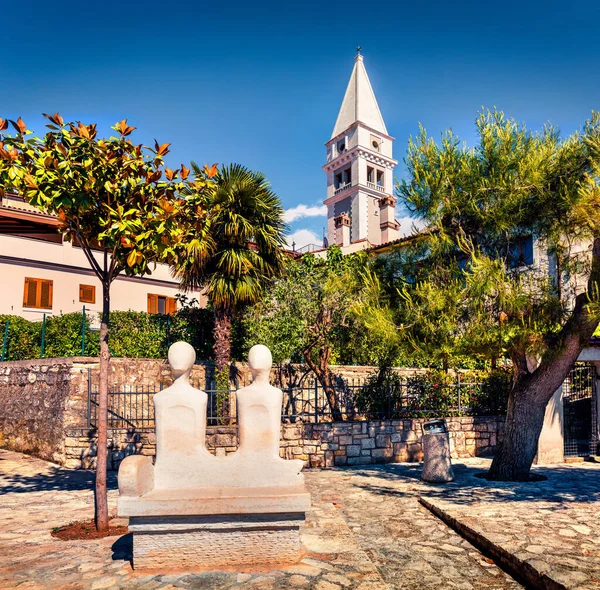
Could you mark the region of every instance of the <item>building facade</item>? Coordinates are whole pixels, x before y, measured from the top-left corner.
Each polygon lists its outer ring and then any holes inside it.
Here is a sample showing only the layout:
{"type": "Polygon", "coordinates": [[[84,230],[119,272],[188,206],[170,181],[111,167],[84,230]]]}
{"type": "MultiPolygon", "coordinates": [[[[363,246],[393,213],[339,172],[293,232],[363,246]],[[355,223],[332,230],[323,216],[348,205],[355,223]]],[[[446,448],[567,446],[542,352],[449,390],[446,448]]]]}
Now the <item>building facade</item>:
{"type": "Polygon", "coordinates": [[[388,133],[364,65],[363,56],[358,52],[353,69],[331,137],[326,144],[326,163],[323,168],[327,175],[327,197],[324,202],[327,207],[327,232],[329,245],[338,244],[345,253],[372,247],[395,240],[399,237],[399,225],[395,218],[396,199],[393,195],[393,170],[397,163],[393,158],[393,138],[388,133]]]}
{"type": "MultiPolygon", "coordinates": [[[[44,314],[63,314],[80,311],[85,307],[95,321],[102,306],[102,286],[91,268],[82,249],[70,242],[63,240],[58,231],[58,220],[53,216],[44,214],[29,205],[16,195],[6,194],[0,206],[0,314],[17,315],[32,321],[41,320],[44,314]]],[[[151,275],[135,277],[119,276],[111,286],[111,309],[121,311],[127,310],[169,314],[177,309],[176,295],[180,293],[177,281],[173,279],[168,266],[158,264],[151,275]]],[[[198,294],[191,294],[199,300],[198,294]]]]}

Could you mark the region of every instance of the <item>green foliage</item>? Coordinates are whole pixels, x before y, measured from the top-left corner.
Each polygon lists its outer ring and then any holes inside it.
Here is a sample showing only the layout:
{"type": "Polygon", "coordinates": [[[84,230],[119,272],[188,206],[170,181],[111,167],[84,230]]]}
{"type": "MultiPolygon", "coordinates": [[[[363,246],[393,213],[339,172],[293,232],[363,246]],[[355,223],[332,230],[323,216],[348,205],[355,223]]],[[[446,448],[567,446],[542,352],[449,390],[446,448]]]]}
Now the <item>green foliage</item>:
{"type": "Polygon", "coordinates": [[[359,254],[341,257],[339,247],[335,246],[328,250],[327,260],[323,261],[309,254],[298,261],[290,261],[282,278],[273,282],[264,299],[244,315],[243,324],[246,336],[246,349],[257,343],[266,344],[272,350],[274,362],[300,361],[309,355],[316,362],[319,354],[326,354],[329,364],[341,361],[340,349],[343,342],[358,350],[366,346],[359,336],[356,340],[351,334],[359,335],[358,296],[364,288],[360,273],[367,263],[366,256],[359,254]]]}
{"type": "Polygon", "coordinates": [[[90,317],[86,313],[85,322],[85,354],[81,355],[82,313],[70,313],[56,316],[52,315],[46,317],[45,340],[45,351],[44,356],[56,358],[61,357],[84,356],[98,356],[99,352],[99,343],[98,332],[90,330],[90,317]]]}
{"type": "MultiPolygon", "coordinates": [[[[439,145],[422,130],[409,144],[407,159],[409,175],[396,189],[405,207],[428,224],[428,229],[411,247],[392,254],[378,269],[382,276],[392,277],[390,290],[400,294],[397,321],[412,348],[432,358],[447,359],[472,353],[483,359],[510,357],[516,370],[525,371],[525,357],[552,357],[560,347],[561,332],[571,314],[576,295],[585,290],[592,263],[590,244],[600,233],[600,219],[597,214],[600,199],[600,116],[594,112],[582,130],[563,140],[551,125],[536,134],[496,111],[483,111],[477,119],[479,144],[470,150],[450,132],[445,132],[439,145]],[[554,275],[543,264],[534,267],[522,254],[529,241],[536,244],[535,258],[547,258],[554,275]]],[[[597,293],[590,292],[584,309],[596,323],[600,317],[597,293]]]]}
{"type": "MultiPolygon", "coordinates": [[[[127,311],[123,312],[117,311],[111,313],[111,333],[109,343],[111,354],[118,357],[145,358],[165,358],[170,344],[179,340],[183,340],[193,345],[196,350],[198,360],[210,360],[212,356],[212,333],[213,315],[211,310],[196,308],[183,308],[175,316],[169,316],[127,311]]],[[[55,316],[48,316],[46,320],[45,345],[45,358],[81,356],[81,327],[82,317],[79,312],[55,316]]],[[[41,337],[42,321],[30,322],[18,316],[0,316],[0,343],[4,333],[5,322],[9,320],[6,360],[39,359],[41,351],[41,337]]],[[[90,329],[91,315],[86,316],[85,356],[99,356],[99,336],[98,331],[90,329]]]]}
{"type": "Polygon", "coordinates": [[[45,116],[49,121],[47,134],[41,139],[33,137],[23,121],[11,122],[17,133],[13,136],[3,133],[8,128],[8,121],[0,119],[0,188],[15,188],[33,206],[58,216],[62,224],[60,231],[69,239],[76,240],[83,248],[94,271],[106,287],[121,272],[133,275],[150,274],[150,264],[157,260],[168,261],[175,257],[188,228],[190,212],[195,211],[195,232],[199,231],[198,198],[209,181],[200,173],[192,182],[188,181],[189,170],[182,165],[180,169],[170,170],[164,166],[164,157],[169,151],[169,144],[155,144],[154,148],[134,144],[129,137],[135,129],[124,120],[112,127],[117,136],[99,140],[95,124],[85,125],[80,122],[65,123],[59,113],[45,116]],[[89,254],[92,246],[105,252],[111,257],[102,265],[89,254]],[[186,199],[179,196],[184,187],[187,194],[186,199]]]}
{"type": "Polygon", "coordinates": [[[214,312],[210,309],[195,307],[183,307],[178,310],[177,314],[171,316],[167,326],[169,330],[168,339],[169,344],[178,341],[185,341],[192,345],[196,351],[197,359],[202,360],[212,360],[214,341],[213,335],[214,319],[214,312]]]}
{"type": "MultiPolygon", "coordinates": [[[[190,242],[172,267],[185,288],[204,288],[208,299],[215,308],[235,309],[240,306],[255,303],[262,294],[265,284],[280,271],[285,261],[285,256],[282,250],[285,244],[284,233],[283,208],[279,199],[262,173],[251,171],[238,164],[220,167],[214,178],[214,182],[203,192],[201,216],[205,216],[210,235],[210,243],[201,257],[197,255],[195,242],[190,242]]],[[[192,168],[196,177],[202,178],[203,170],[193,161],[192,168]]],[[[183,190],[184,194],[194,193],[194,188],[183,190]]]]}
{"type": "Polygon", "coordinates": [[[357,390],[355,397],[357,414],[386,417],[419,416],[425,417],[463,415],[470,413],[474,415],[499,414],[506,412],[508,396],[511,388],[511,375],[507,370],[484,371],[472,371],[455,374],[433,370],[403,378],[391,368],[383,368],[369,377],[363,388],[357,390]]]}
{"type": "Polygon", "coordinates": [[[403,393],[403,381],[399,374],[388,367],[384,367],[369,376],[362,388],[356,388],[354,399],[357,413],[361,415],[385,418],[392,415],[392,409],[400,406],[403,393]]]}
{"type": "Polygon", "coordinates": [[[9,324],[5,360],[21,360],[33,358],[38,358],[40,355],[41,333],[41,323],[28,321],[22,317],[9,315],[0,315],[0,342],[3,342],[6,324],[7,320],[9,324]]]}
{"type": "Polygon", "coordinates": [[[213,313],[209,310],[192,307],[184,308],[172,316],[129,311],[112,313],[110,326],[111,332],[109,343],[112,355],[120,357],[145,358],[165,358],[169,347],[172,343],[181,340],[188,342],[195,348],[198,360],[209,360],[212,356],[212,341],[211,336],[213,320],[213,313]]]}
{"type": "Polygon", "coordinates": [[[150,314],[143,312],[126,311],[111,313],[109,347],[113,356],[120,357],[165,358],[168,316],[156,314],[150,314]]]}
{"type": "MultiPolygon", "coordinates": [[[[279,199],[262,173],[251,171],[237,163],[218,169],[213,165],[214,182],[203,192],[198,211],[201,222],[206,221],[204,239],[198,240],[192,233],[189,240],[184,240],[179,254],[172,262],[173,273],[180,281],[183,289],[202,288],[215,312],[213,334],[213,346],[216,366],[219,371],[226,371],[231,359],[231,328],[235,315],[246,306],[256,303],[263,295],[266,287],[272,278],[279,274],[285,262],[283,209],[279,199]]],[[[196,176],[201,178],[203,171],[192,161],[192,168],[196,176]]],[[[219,415],[227,413],[228,409],[219,405],[218,410],[219,415]]],[[[193,193],[195,189],[184,189],[183,194],[193,193]]]]}

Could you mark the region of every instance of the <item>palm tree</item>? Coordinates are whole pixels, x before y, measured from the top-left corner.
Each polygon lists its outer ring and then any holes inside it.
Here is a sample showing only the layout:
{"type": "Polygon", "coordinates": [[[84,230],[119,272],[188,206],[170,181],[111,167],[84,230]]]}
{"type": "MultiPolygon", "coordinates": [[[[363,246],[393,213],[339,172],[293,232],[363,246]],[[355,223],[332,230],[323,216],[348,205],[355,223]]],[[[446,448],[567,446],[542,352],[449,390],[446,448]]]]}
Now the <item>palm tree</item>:
{"type": "MultiPolygon", "coordinates": [[[[231,353],[231,323],[235,312],[244,306],[256,303],[260,298],[267,283],[282,270],[285,260],[283,249],[285,226],[281,202],[262,173],[251,171],[237,163],[220,168],[213,179],[214,183],[205,193],[204,210],[208,212],[208,228],[209,240],[191,240],[186,254],[172,270],[185,290],[203,288],[215,314],[214,335],[214,348],[217,382],[227,379],[231,353]]],[[[191,166],[196,177],[206,175],[207,171],[192,161],[191,166]]],[[[228,409],[226,403],[220,408],[221,418],[228,409]]]]}

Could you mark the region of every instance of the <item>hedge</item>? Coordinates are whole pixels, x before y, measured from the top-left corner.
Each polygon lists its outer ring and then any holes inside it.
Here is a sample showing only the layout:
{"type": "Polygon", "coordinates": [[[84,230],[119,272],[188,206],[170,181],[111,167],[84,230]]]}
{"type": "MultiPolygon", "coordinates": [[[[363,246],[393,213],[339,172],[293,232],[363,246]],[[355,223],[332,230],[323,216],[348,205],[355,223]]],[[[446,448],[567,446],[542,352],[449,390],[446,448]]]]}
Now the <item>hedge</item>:
{"type": "MultiPolygon", "coordinates": [[[[171,316],[160,315],[141,312],[126,312],[116,311],[111,313],[109,345],[112,355],[117,357],[150,358],[165,358],[169,345],[178,340],[184,340],[192,344],[196,350],[198,360],[211,359],[213,346],[212,334],[213,314],[211,310],[195,308],[186,308],[171,316]]],[[[0,346],[4,344],[4,337],[7,321],[6,344],[4,351],[4,360],[16,360],[81,356],[99,356],[99,332],[91,328],[94,318],[89,312],[83,319],[81,312],[69,314],[47,316],[44,329],[42,321],[32,322],[18,316],[0,314],[0,346]],[[84,351],[82,351],[82,319],[85,336],[84,351]]]]}

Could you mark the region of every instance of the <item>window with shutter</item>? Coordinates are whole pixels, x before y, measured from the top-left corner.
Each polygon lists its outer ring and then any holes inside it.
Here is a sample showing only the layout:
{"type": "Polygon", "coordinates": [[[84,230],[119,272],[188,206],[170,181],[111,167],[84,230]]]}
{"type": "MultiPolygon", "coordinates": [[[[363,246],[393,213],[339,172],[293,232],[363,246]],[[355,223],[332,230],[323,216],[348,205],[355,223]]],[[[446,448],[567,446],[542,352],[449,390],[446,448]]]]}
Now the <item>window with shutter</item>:
{"type": "Polygon", "coordinates": [[[25,307],[44,309],[52,309],[53,289],[53,281],[33,278],[25,278],[23,305],[25,307]]]}
{"type": "Polygon", "coordinates": [[[163,314],[173,315],[177,310],[177,302],[175,298],[162,295],[152,294],[148,294],[148,313],[165,315],[163,314]]]}
{"type": "Polygon", "coordinates": [[[26,278],[25,281],[23,307],[36,307],[37,280],[33,279],[26,278]]]}
{"type": "Polygon", "coordinates": [[[46,281],[41,282],[40,303],[40,307],[46,309],[51,308],[51,285],[46,281]]]}
{"type": "Polygon", "coordinates": [[[95,304],[95,286],[79,284],[79,301],[84,303],[88,303],[95,304]]]}

